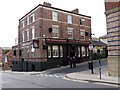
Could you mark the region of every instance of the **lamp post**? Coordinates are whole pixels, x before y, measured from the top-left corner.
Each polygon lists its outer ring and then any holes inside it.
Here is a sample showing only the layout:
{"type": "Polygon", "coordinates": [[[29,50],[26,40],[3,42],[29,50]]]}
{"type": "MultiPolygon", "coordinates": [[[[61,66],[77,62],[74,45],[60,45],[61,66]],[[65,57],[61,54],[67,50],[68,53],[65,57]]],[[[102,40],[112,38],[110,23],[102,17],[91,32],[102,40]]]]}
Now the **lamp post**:
{"type": "Polygon", "coordinates": [[[98,55],[99,59],[99,68],[100,80],[101,78],[101,65],[100,54],[100,47],[98,47],[97,50],[98,55]]]}

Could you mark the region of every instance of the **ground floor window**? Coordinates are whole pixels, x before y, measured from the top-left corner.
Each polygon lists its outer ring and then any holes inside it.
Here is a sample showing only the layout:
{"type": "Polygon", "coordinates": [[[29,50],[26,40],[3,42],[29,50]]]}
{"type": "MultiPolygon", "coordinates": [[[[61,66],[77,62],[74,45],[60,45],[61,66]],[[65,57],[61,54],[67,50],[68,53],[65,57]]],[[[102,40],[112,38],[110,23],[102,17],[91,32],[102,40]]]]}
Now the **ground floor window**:
{"type": "Polygon", "coordinates": [[[52,50],[53,57],[59,57],[59,50],[58,46],[54,46],[53,45],[52,50]]]}
{"type": "Polygon", "coordinates": [[[81,48],[82,52],[82,56],[85,57],[86,55],[86,53],[85,46],[82,46],[81,48]]]}
{"type": "Polygon", "coordinates": [[[50,59],[51,55],[51,48],[52,47],[48,46],[48,56],[50,59]]]}
{"type": "Polygon", "coordinates": [[[78,47],[78,57],[80,57],[80,47],[78,47]]]}
{"type": "Polygon", "coordinates": [[[64,47],[60,46],[60,57],[63,57],[63,48],[64,47]]]}
{"type": "Polygon", "coordinates": [[[89,48],[87,48],[87,56],[89,56],[89,48]]]}

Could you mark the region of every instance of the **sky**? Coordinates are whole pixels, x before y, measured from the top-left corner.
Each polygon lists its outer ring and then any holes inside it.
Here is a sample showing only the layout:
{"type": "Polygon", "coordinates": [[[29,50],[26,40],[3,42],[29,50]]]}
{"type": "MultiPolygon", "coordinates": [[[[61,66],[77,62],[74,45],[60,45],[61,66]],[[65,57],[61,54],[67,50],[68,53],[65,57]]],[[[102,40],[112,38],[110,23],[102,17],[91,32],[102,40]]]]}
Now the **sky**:
{"type": "Polygon", "coordinates": [[[58,8],[70,11],[76,8],[80,9],[79,10],[79,13],[84,15],[91,16],[91,21],[92,27],[91,25],[92,31],[92,33],[95,34],[93,37],[98,37],[102,36],[106,34],[106,21],[104,12],[105,12],[104,4],[104,0],[0,0],[0,12],[1,10],[0,19],[0,47],[11,47],[15,45],[15,38],[19,37],[18,36],[18,27],[19,19],[35,7],[39,4],[43,4],[43,2],[48,2],[52,4],[52,6],[58,8]]]}

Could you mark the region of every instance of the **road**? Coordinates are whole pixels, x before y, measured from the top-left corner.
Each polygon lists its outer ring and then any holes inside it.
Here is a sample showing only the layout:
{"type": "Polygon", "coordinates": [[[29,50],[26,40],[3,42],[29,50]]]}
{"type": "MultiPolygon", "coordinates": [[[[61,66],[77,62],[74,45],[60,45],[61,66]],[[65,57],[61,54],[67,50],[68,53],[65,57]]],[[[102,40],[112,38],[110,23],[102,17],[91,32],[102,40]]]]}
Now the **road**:
{"type": "MultiPolygon", "coordinates": [[[[3,72],[2,75],[2,81],[0,83],[2,84],[2,88],[116,88],[113,86],[102,84],[95,83],[82,81],[80,82],[71,81],[63,79],[64,76],[68,73],[82,71],[88,69],[87,64],[88,63],[81,65],[77,65],[77,67],[75,68],[70,69],[68,65],[66,68],[58,68],[54,70],[47,70],[43,73],[41,74],[30,75],[26,74],[10,73],[3,72]]],[[[107,64],[105,60],[102,65],[106,65],[107,64]]],[[[96,63],[98,62],[94,63],[95,68],[98,64],[96,63]]]]}

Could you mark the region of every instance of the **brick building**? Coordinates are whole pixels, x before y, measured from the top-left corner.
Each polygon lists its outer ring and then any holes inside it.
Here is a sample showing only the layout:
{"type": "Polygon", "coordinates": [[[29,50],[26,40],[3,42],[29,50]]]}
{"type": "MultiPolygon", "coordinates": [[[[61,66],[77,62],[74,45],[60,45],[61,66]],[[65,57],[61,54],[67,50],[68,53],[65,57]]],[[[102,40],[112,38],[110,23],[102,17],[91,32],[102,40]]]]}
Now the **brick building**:
{"type": "Polygon", "coordinates": [[[119,22],[120,18],[120,0],[105,0],[105,5],[106,13],[105,11],[106,16],[107,28],[107,32],[108,48],[108,65],[109,75],[115,76],[119,76],[120,78],[120,26],[119,22]]]}
{"type": "Polygon", "coordinates": [[[58,8],[52,7],[50,3],[44,2],[43,6],[40,4],[33,9],[20,19],[19,20],[18,41],[18,45],[14,46],[13,47],[14,52],[13,65],[13,70],[27,71],[38,71],[59,66],[64,66],[69,64],[69,57],[75,56],[76,60],[78,63],[83,61],[88,60],[89,54],[88,45],[91,40],[91,17],[85,15],[79,14],[79,10],[77,9],[71,11],[63,10],[58,8]]]}

